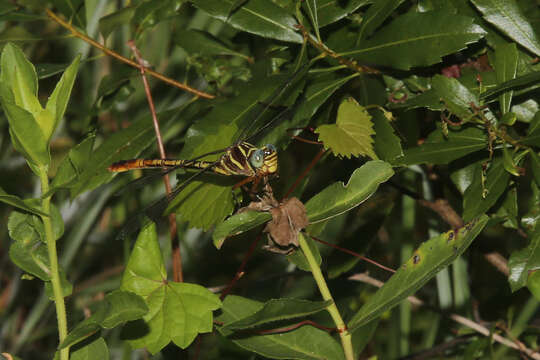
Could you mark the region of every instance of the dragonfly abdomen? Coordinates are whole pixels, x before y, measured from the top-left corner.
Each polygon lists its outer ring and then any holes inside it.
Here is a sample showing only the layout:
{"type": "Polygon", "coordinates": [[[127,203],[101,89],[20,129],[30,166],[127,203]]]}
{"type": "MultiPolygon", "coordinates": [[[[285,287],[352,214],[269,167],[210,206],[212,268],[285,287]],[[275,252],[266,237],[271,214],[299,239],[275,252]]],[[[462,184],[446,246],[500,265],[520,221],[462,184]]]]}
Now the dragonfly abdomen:
{"type": "Polygon", "coordinates": [[[159,168],[163,168],[180,167],[202,169],[212,165],[212,162],[202,161],[193,161],[170,159],[130,159],[132,160],[127,160],[116,162],[109,166],[108,170],[112,172],[123,172],[132,170],[136,169],[159,168]]]}

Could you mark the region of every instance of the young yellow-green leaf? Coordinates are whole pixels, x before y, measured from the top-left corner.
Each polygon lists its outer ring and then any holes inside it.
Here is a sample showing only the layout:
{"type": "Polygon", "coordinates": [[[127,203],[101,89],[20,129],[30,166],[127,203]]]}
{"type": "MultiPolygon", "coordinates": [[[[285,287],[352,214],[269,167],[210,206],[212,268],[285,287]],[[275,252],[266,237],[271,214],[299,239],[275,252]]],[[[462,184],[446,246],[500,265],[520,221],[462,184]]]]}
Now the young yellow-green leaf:
{"type": "Polygon", "coordinates": [[[485,19],[511,38],[513,40],[527,49],[537,56],[540,56],[540,40],[533,26],[521,12],[517,3],[515,0],[472,0],[473,3],[483,15],[485,19]]]}
{"type": "MultiPolygon", "coordinates": [[[[495,53],[495,71],[498,85],[515,78],[516,76],[518,60],[518,52],[515,43],[505,43],[497,46],[495,53]]],[[[510,109],[513,92],[514,91],[510,90],[499,96],[500,110],[503,115],[507,113],[510,109]]]]}
{"type": "Polygon", "coordinates": [[[10,134],[13,145],[15,149],[23,154],[33,171],[37,171],[37,167],[48,165],[50,161],[48,146],[48,142],[36,120],[31,113],[16,105],[7,101],[2,96],[2,105],[10,127],[10,134]]]}
{"type": "Polygon", "coordinates": [[[75,79],[80,61],[81,56],[79,54],[66,69],[57,84],[53,92],[47,101],[46,108],[53,116],[51,124],[47,127],[47,131],[44,130],[46,137],[49,139],[63,117],[68,103],[75,79]]]}
{"type": "Polygon", "coordinates": [[[310,224],[326,220],[339,215],[357,206],[371,196],[377,189],[380,184],[388,180],[394,173],[391,166],[387,163],[379,160],[368,162],[354,171],[346,185],[341,182],[337,182],[331,185],[310,199],[305,205],[310,224]]]}
{"type": "Polygon", "coordinates": [[[3,50],[0,61],[0,81],[11,88],[13,99],[9,99],[14,103],[28,111],[33,113],[41,108],[37,98],[38,84],[36,72],[34,66],[28,61],[20,48],[8,42],[3,50]]]}
{"type": "Polygon", "coordinates": [[[540,269],[540,227],[537,227],[533,234],[531,234],[529,244],[526,248],[513,252],[510,257],[508,264],[510,274],[508,280],[513,293],[527,284],[527,279],[530,272],[540,269]]]}
{"type": "Polygon", "coordinates": [[[370,136],[374,135],[373,124],[371,120],[371,116],[364,107],[358,104],[354,98],[346,98],[340,105],[338,109],[336,124],[330,125],[322,125],[317,128],[315,132],[319,134],[319,138],[324,144],[325,148],[330,148],[335,155],[349,157],[354,156],[356,157],[361,155],[368,156],[373,159],[378,159],[373,149],[373,145],[374,139],[370,136]]]}
{"type": "Polygon", "coordinates": [[[152,223],[141,230],[129,259],[122,281],[121,289],[132,292],[143,297],[149,309],[148,313],[141,320],[127,324],[129,334],[127,335],[130,343],[134,348],[146,348],[153,354],[157,353],[171,341],[181,348],[188,347],[199,333],[211,332],[213,325],[212,311],[221,307],[221,302],[217,296],[202,286],[195,284],[169,282],[167,276],[157,238],[155,224],[152,223]],[[139,332],[143,330],[143,335],[139,332]]]}
{"type": "Polygon", "coordinates": [[[377,291],[351,320],[348,325],[352,331],[357,327],[365,324],[377,318],[384,312],[392,308],[408,296],[412,295],[441,270],[463,253],[482,230],[490,218],[484,215],[468,223],[462,228],[444,233],[425,242],[416,250],[411,258],[377,291]]]}

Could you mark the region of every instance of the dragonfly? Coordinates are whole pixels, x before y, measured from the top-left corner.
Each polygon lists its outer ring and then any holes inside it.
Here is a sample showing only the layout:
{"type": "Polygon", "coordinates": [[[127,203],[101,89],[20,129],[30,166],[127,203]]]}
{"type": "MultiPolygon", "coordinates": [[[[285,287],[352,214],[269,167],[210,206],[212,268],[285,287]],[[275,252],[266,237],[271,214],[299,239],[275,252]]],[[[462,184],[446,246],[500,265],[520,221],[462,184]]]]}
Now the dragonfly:
{"type": "Polygon", "coordinates": [[[292,108],[284,108],[268,121],[257,129],[251,135],[246,135],[261,121],[268,111],[306,71],[310,63],[308,62],[297,69],[284,84],[277,87],[265,102],[258,104],[265,106],[250,123],[242,131],[236,142],[226,148],[214,151],[189,159],[136,159],[124,160],[113,163],[107,168],[111,172],[118,173],[138,169],[162,169],[158,175],[162,176],[178,169],[193,169],[197,171],[175,187],[172,192],[143,209],[142,213],[151,220],[158,220],[167,209],[168,205],[195,179],[208,172],[224,176],[234,176],[245,178],[236,184],[234,188],[242,186],[248,183],[254,183],[250,192],[254,193],[261,181],[266,185],[271,178],[277,175],[278,169],[278,159],[276,146],[269,144],[259,147],[255,146],[250,142],[292,112],[292,108]],[[214,154],[222,154],[216,161],[200,160],[214,154]]]}

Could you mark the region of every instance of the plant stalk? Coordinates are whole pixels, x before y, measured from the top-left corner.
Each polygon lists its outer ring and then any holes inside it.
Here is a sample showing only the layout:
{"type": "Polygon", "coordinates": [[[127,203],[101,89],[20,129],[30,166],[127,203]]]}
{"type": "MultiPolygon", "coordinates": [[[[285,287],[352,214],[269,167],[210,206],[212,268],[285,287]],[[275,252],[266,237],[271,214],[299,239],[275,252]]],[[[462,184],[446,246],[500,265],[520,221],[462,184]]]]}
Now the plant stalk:
{"type": "Polygon", "coordinates": [[[315,259],[309,247],[307,242],[302,233],[298,233],[299,244],[310,266],[314,278],[321,294],[324,300],[331,300],[332,304],[327,309],[337,328],[340,336],[346,360],[354,360],[354,356],[352,344],[352,338],[339,312],[324,278],[320,268],[315,259]]]}
{"type": "MultiPolygon", "coordinates": [[[[42,211],[50,216],[41,216],[44,227],[45,237],[50,265],[50,277],[53,290],[53,294],[56,310],[59,338],[59,345],[63,342],[67,335],[67,320],[66,311],[60,277],[56,244],[56,240],[54,237],[52,223],[50,215],[51,206],[50,208],[51,195],[42,199],[42,211]]],[[[41,189],[43,194],[49,193],[49,181],[46,168],[42,167],[40,170],[41,189]]],[[[69,360],[69,348],[67,347],[60,350],[60,360],[69,360]]]]}

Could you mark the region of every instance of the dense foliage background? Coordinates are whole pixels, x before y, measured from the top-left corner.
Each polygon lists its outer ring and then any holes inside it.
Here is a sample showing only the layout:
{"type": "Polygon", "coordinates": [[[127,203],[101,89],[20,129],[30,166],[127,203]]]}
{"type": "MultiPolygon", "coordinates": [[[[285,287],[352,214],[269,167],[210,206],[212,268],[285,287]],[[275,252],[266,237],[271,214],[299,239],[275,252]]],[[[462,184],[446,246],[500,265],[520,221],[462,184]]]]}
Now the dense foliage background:
{"type": "MultiPolygon", "coordinates": [[[[0,254],[0,350],[6,358],[49,359],[54,357],[79,359],[252,359],[256,358],[313,359],[539,358],[537,313],[540,297],[540,225],[540,111],[539,106],[540,4],[530,0],[272,0],[111,1],[103,0],[5,0],[0,3],[0,83],[1,211],[0,254]],[[170,224],[163,220],[154,227],[143,215],[159,217],[168,203],[160,173],[137,181],[141,170],[117,175],[106,170],[113,162],[138,157],[159,157],[151,114],[139,66],[144,64],[168,158],[190,159],[248,139],[258,147],[271,142],[278,148],[279,178],[270,181],[276,199],[295,196],[305,204],[310,224],[301,236],[281,239],[293,254],[264,251],[260,225],[272,219],[268,213],[231,214],[251,200],[246,191],[231,186],[242,179],[201,174],[176,196],[167,210],[176,212],[177,233],[171,241],[170,224]]],[[[182,184],[193,172],[171,173],[171,182],[182,184]]],[[[203,158],[215,162],[221,152],[203,158]]]]}

